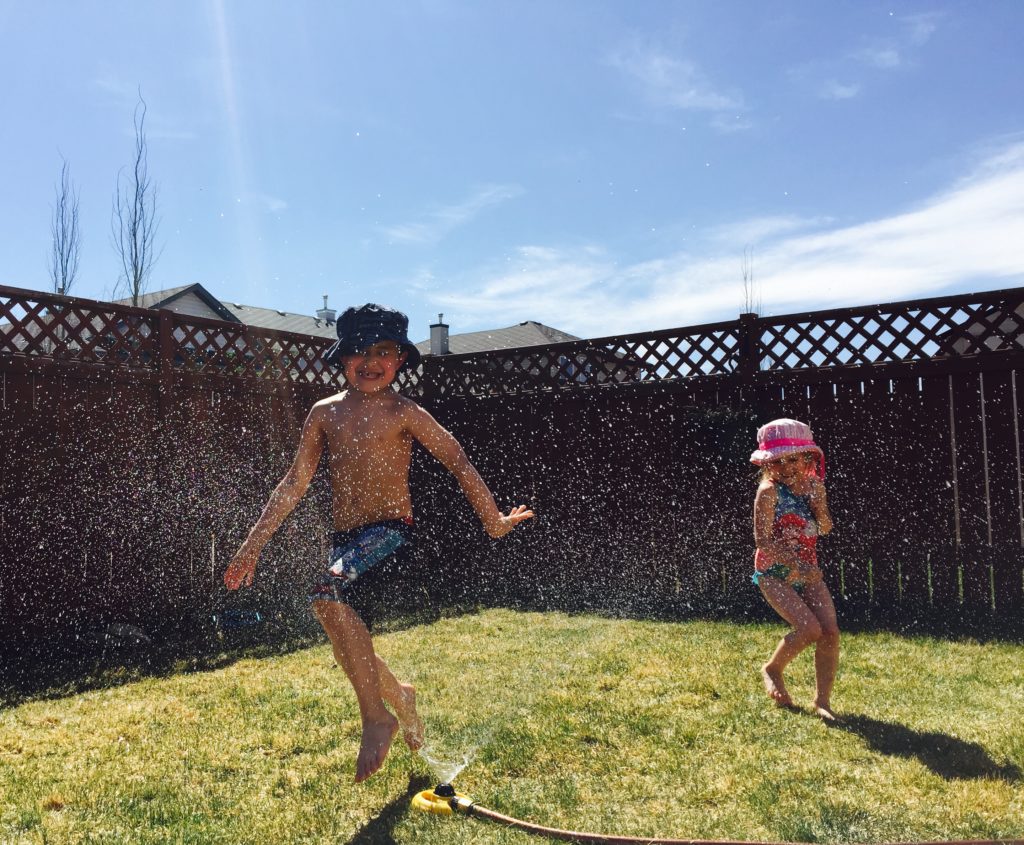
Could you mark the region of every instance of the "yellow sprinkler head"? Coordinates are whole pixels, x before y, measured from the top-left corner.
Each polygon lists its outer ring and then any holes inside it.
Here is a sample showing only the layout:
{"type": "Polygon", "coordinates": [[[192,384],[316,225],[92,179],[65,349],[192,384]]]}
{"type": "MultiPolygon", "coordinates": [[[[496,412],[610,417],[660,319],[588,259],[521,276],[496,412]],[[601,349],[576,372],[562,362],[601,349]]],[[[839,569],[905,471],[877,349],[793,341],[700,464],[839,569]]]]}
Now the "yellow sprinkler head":
{"type": "Polygon", "coordinates": [[[412,807],[421,811],[443,815],[451,815],[453,811],[453,804],[458,804],[461,808],[473,804],[463,796],[455,792],[454,788],[449,783],[441,783],[432,790],[425,790],[418,793],[412,798],[412,807]]]}

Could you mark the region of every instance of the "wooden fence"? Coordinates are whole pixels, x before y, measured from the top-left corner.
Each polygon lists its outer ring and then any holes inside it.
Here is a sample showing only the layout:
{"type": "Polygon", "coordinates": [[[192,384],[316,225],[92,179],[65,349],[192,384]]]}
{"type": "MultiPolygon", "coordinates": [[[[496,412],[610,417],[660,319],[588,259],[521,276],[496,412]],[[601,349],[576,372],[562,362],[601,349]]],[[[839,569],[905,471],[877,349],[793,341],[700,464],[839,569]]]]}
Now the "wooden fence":
{"type": "MultiPolygon", "coordinates": [[[[781,415],[808,420],[828,455],[828,483],[837,529],[821,550],[835,591],[845,605],[913,618],[938,612],[955,620],[980,616],[1010,619],[1024,604],[1024,524],[1017,375],[1024,362],[1024,289],[768,318],[749,316],[717,324],[470,355],[426,356],[419,371],[402,376],[399,388],[426,406],[459,437],[504,506],[528,502],[539,518],[497,544],[486,540],[449,476],[418,452],[413,466],[420,546],[405,592],[414,603],[464,601],[641,612],[698,612],[711,606],[752,607],[750,513],[756,477],[747,461],[757,424],[781,415]]],[[[341,388],[336,372],[322,362],[327,340],[0,286],[0,635],[6,643],[82,635],[117,620],[170,635],[201,625],[227,601],[218,582],[224,566],[291,458],[301,421],[311,403],[341,388]]],[[[232,602],[254,602],[270,613],[299,614],[304,584],[323,557],[329,497],[321,479],[268,550],[259,589],[232,602]]]]}

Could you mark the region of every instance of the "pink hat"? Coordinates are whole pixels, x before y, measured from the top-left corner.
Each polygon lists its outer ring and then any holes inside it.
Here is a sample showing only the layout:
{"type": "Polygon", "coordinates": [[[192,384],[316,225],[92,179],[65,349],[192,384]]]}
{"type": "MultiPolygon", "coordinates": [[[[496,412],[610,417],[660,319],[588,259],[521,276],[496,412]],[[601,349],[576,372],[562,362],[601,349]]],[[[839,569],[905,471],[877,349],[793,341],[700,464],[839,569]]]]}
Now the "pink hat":
{"type": "Polygon", "coordinates": [[[757,433],[758,449],[751,454],[751,462],[760,466],[784,455],[802,452],[812,452],[818,455],[818,468],[817,473],[823,480],[825,461],[823,451],[815,444],[810,427],[806,423],[784,418],[771,421],[760,428],[757,433]]]}

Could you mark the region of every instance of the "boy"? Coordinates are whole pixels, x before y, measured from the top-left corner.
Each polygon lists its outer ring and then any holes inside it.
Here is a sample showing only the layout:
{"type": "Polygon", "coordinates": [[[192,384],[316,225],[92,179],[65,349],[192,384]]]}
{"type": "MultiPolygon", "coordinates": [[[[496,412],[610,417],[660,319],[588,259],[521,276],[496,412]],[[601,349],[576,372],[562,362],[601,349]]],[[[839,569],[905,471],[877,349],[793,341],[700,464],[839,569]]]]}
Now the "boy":
{"type": "Polygon", "coordinates": [[[373,304],[347,309],[337,322],[338,341],[326,352],[325,360],[341,367],[349,389],[314,404],[304,424],[295,459],[223,576],[229,590],[252,583],[259,553],[305,492],[325,447],[328,451],[334,531],[330,560],[309,593],[312,609],[331,642],[334,656],[354,687],[363,724],[354,780],[361,782],[379,770],[400,727],[406,744],[414,751],[423,744],[423,727],[417,711],[414,687],[398,681],[383,660],[375,654],[369,631],[369,597],[375,587],[378,591],[396,567],[392,552],[411,541],[412,511],[409,476],[413,440],[417,440],[455,476],[490,537],[499,538],[534,514],[524,506],[515,507],[505,516],[498,510],[490,491],[454,437],[420,406],[389,388],[402,366],[416,367],[420,355],[407,336],[408,319],[403,313],[373,304]]]}

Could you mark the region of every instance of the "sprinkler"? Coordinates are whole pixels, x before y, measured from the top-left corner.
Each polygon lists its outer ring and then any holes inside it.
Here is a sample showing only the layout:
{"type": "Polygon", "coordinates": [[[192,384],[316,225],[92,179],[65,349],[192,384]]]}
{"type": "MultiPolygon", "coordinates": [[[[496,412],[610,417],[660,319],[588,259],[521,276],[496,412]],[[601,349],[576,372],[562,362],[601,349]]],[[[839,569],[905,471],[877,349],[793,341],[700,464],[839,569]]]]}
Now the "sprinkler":
{"type": "Polygon", "coordinates": [[[464,796],[457,793],[451,783],[441,782],[432,790],[424,790],[415,795],[412,801],[412,807],[422,811],[440,815],[450,815],[457,810],[469,815],[474,804],[464,796]]]}
{"type": "MultiPolygon", "coordinates": [[[[797,843],[759,843],[731,840],[709,840],[638,837],[582,832],[547,827],[527,822],[481,807],[466,797],[456,792],[451,783],[441,782],[432,790],[423,790],[413,797],[412,806],[421,811],[441,815],[465,814],[496,821],[511,827],[550,838],[597,845],[679,845],[797,845],[797,843]]],[[[993,845],[1020,840],[996,840],[978,841],[955,840],[946,842],[916,843],[901,843],[901,845],[993,845]]]]}

